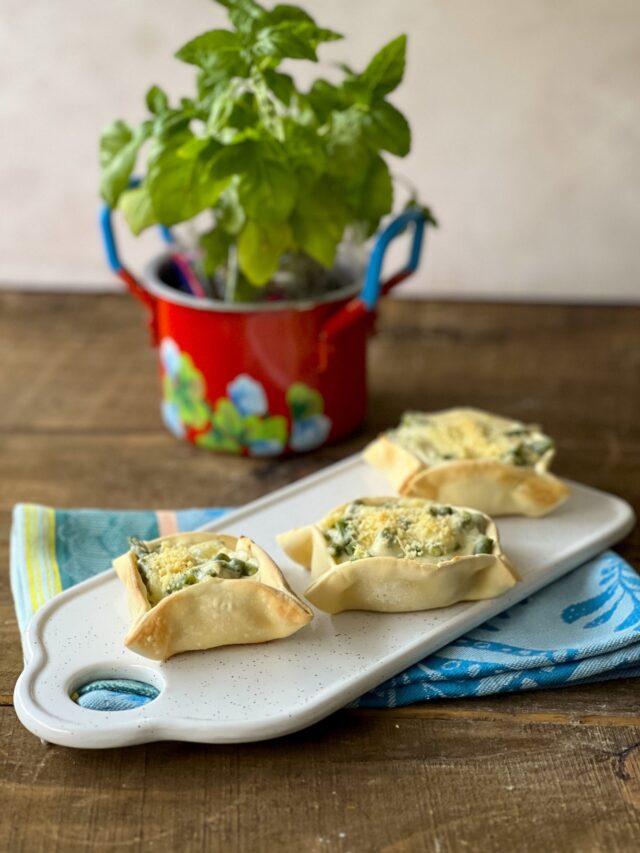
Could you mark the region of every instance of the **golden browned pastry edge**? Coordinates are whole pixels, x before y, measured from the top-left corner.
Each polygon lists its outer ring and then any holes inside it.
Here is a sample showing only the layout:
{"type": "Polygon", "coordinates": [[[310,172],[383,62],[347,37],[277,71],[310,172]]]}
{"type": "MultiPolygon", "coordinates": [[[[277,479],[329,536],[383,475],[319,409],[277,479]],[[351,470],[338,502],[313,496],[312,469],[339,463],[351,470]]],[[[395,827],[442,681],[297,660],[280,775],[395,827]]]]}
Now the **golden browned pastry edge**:
{"type": "Polygon", "coordinates": [[[150,544],[168,540],[185,544],[217,538],[233,549],[239,547],[248,551],[258,564],[258,579],[234,579],[208,578],[171,594],[154,606],[149,602],[146,589],[138,571],[134,556],[129,552],[114,560],[113,566],[125,587],[133,624],[125,639],[125,646],[150,659],[164,660],[179,652],[211,648],[226,645],[263,642],[288,636],[306,625],[314,617],[310,608],[293,593],[278,567],[265,551],[246,537],[237,538],[224,534],[199,532],[178,534],[153,540],[150,544]]]}
{"type": "Polygon", "coordinates": [[[365,461],[384,472],[401,496],[420,497],[445,503],[470,506],[492,516],[516,514],[532,517],[548,514],[568,498],[570,491],[566,485],[547,471],[553,457],[553,451],[547,451],[534,468],[517,466],[490,459],[455,460],[428,467],[409,451],[382,435],[362,451],[365,461]]]}
{"type": "Polygon", "coordinates": [[[407,612],[445,607],[461,601],[479,600],[496,597],[504,593],[520,579],[501,548],[497,529],[492,520],[488,517],[486,535],[495,540],[494,554],[459,556],[439,563],[392,557],[374,557],[337,563],[329,553],[322,531],[314,524],[277,535],[278,543],[287,555],[310,570],[314,580],[305,592],[305,596],[313,605],[326,612],[334,614],[347,610],[367,610],[383,612],[407,612]]]}

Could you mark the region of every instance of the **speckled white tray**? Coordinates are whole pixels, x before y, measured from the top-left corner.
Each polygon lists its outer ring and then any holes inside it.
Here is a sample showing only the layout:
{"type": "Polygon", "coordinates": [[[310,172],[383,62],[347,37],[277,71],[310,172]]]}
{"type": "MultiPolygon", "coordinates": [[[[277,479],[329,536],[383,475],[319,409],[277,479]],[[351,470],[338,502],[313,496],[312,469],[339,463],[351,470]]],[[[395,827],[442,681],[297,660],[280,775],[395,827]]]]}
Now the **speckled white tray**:
{"type": "MultiPolygon", "coordinates": [[[[230,647],[180,655],[162,664],[149,661],[126,649],[121,642],[129,626],[124,591],[111,569],[57,596],[31,619],[25,638],[26,665],[15,689],[15,708],[22,723],[41,739],[65,746],[103,748],[167,739],[217,743],[253,741],[284,735],[314,723],[415,662],[557,578],[623,537],[635,521],[630,506],[618,498],[574,483],[572,497],[557,512],[544,519],[505,518],[498,521],[503,548],[520,571],[523,581],[499,599],[458,605],[435,611],[403,614],[345,613],[333,617],[317,612],[312,623],[290,638],[260,645],[230,647]],[[153,683],[162,691],[156,700],[138,709],[118,712],[100,712],[81,708],[68,697],[73,688],[98,677],[132,677],[153,683]]],[[[293,588],[301,595],[308,582],[308,574],[285,558],[274,542],[276,533],[321,517],[331,506],[365,495],[389,494],[386,480],[355,456],[274,493],[206,527],[253,538],[278,558],[293,588]]]]}

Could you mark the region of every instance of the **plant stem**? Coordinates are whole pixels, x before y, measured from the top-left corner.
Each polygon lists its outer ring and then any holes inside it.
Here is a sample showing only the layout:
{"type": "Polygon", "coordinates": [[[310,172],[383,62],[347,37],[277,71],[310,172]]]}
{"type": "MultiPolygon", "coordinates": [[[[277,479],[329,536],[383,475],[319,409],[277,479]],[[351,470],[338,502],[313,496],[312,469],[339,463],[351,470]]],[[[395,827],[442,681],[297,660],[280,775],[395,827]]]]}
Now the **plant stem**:
{"type": "Polygon", "coordinates": [[[225,287],[225,301],[234,303],[238,277],[238,265],[237,248],[235,244],[231,244],[228,253],[227,276],[225,287]]]}

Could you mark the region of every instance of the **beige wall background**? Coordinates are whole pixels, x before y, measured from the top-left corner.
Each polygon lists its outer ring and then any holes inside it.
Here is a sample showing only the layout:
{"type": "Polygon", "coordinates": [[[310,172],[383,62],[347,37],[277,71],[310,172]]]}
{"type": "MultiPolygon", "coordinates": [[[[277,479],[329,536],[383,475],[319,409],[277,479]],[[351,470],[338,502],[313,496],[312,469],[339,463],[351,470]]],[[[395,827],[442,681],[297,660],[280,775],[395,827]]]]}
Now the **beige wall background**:
{"type": "MultiPolygon", "coordinates": [[[[327,46],[322,55],[328,61],[342,59],[358,67],[386,40],[404,31],[410,35],[407,77],[394,102],[410,116],[414,137],[412,155],[394,164],[396,172],[409,178],[438,215],[442,227],[429,235],[425,264],[404,292],[465,297],[640,300],[640,3],[633,0],[306,0],[302,4],[324,24],[344,32],[348,41],[327,46]]],[[[208,0],[0,0],[0,282],[8,286],[117,287],[104,263],[96,227],[97,193],[96,140],[101,126],[118,115],[134,122],[142,117],[142,93],[154,81],[177,95],[190,85],[191,70],[171,58],[174,50],[197,32],[224,24],[224,11],[208,0]]],[[[155,250],[154,235],[124,246],[134,266],[155,250]]]]}

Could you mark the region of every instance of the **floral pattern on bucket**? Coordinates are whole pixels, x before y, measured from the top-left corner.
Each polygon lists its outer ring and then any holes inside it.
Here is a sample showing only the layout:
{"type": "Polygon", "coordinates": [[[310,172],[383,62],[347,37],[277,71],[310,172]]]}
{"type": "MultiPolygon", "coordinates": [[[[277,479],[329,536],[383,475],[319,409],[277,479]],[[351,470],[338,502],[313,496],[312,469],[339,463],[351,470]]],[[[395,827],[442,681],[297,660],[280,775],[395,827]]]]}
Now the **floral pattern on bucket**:
{"type": "Polygon", "coordinates": [[[286,394],[287,403],[291,414],[292,426],[289,444],[293,450],[301,452],[313,449],[323,444],[327,439],[330,432],[332,423],[331,419],[324,414],[324,401],[322,395],[316,390],[310,388],[303,383],[294,383],[289,388],[286,394]]]}
{"type": "Polygon", "coordinates": [[[292,425],[290,436],[286,416],[269,414],[267,395],[262,384],[247,374],[239,374],[226,387],[227,396],[219,398],[212,407],[206,398],[206,383],[202,374],[194,364],[190,355],[181,351],[173,339],[164,337],[160,347],[160,356],[163,369],[163,387],[162,418],[169,431],[180,438],[190,438],[199,446],[217,451],[261,457],[280,455],[285,450],[288,439],[290,448],[298,452],[312,449],[324,443],[331,428],[331,420],[324,415],[324,401],[320,393],[302,383],[292,383],[286,394],[292,425]]]}

